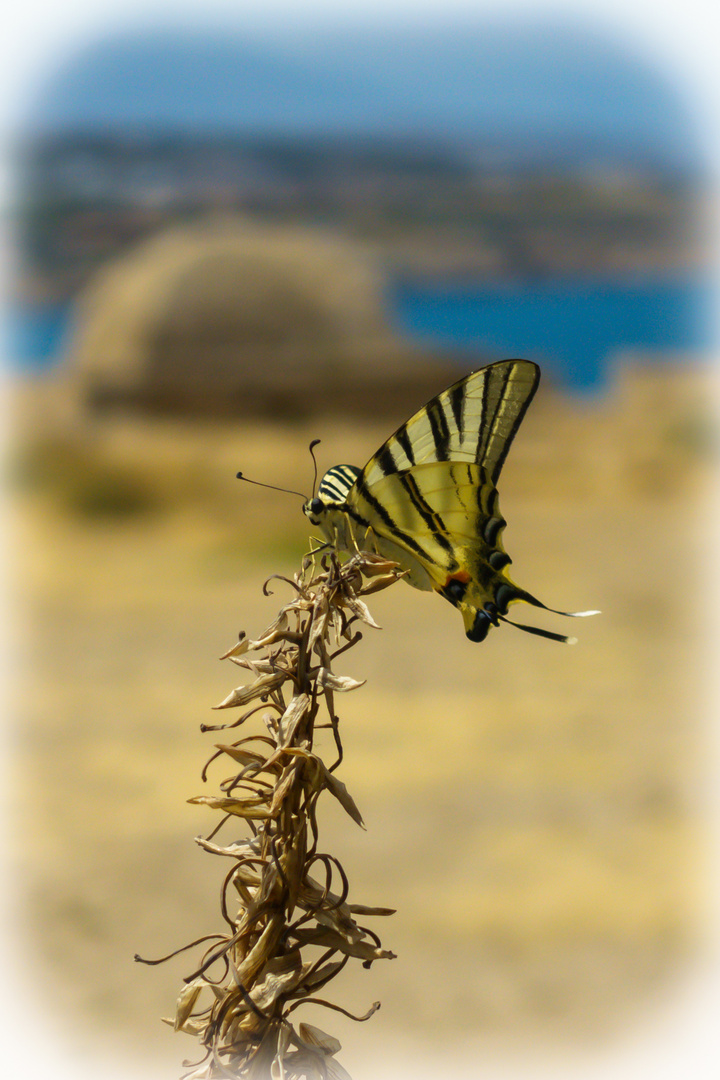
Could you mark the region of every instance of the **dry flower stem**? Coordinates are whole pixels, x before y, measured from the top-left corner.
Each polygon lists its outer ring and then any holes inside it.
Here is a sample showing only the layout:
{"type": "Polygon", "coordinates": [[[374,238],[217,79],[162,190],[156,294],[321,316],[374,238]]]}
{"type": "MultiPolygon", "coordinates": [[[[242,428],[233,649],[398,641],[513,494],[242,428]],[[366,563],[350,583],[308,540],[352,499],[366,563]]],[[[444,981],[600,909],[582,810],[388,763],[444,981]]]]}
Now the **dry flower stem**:
{"type": "MultiPolygon", "coordinates": [[[[204,850],[232,861],[222,889],[221,908],[228,930],[212,938],[201,962],[180,993],[173,1027],[197,1037],[205,1048],[203,1059],[192,1066],[185,1080],[227,1077],[263,1080],[350,1080],[335,1056],[341,1046],[335,1038],[304,1022],[295,1027],[290,1018],[299,1005],[312,1003],[347,1012],[318,994],[353,957],[368,967],[377,959],[391,959],[395,954],[382,948],[377,935],[357,922],[355,917],[386,916],[393,910],[348,903],[348,880],[338,858],[320,851],[316,807],[321,793],[328,790],[357,824],[364,827],[359,810],[344,784],[334,774],[343,757],[334,695],[356,689],[363,683],[333,671],[333,662],[361,639],[358,622],[376,626],[361,596],[389,586],[402,576],[395,565],[370,552],[358,552],[342,565],[335,553],[325,553],[319,566],[308,555],[295,579],[281,579],[293,589],[291,599],[259,639],[251,640],[244,635],[224,657],[252,674],[251,682],[232,691],[216,708],[228,709],[257,703],[231,724],[203,728],[208,731],[235,729],[260,715],[266,729],[231,743],[225,735],[212,759],[229,759],[236,768],[220,785],[220,794],[189,799],[224,814],[217,828],[197,842],[204,850]],[[313,749],[314,733],[326,711],[339,756],[329,769],[313,749]],[[247,837],[222,845],[212,840],[222,826],[239,818],[246,822],[247,837]]],[[[376,1002],[365,1015],[353,1019],[366,1020],[380,1006],[376,1002]]]]}

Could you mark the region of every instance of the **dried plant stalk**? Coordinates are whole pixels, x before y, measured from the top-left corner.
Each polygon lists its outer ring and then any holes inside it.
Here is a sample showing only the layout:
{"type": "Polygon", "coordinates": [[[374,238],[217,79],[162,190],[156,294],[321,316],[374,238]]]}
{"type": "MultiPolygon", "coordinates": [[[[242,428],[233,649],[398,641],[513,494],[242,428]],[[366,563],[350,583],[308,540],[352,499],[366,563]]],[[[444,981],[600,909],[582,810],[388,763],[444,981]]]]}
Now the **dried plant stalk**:
{"type": "MultiPolygon", "coordinates": [[[[361,596],[389,586],[401,576],[396,565],[372,553],[358,552],[341,565],[335,553],[325,554],[319,567],[309,555],[294,580],[279,578],[291,586],[293,596],[257,641],[244,636],[224,657],[249,672],[253,681],[232,691],[217,709],[251,706],[232,724],[203,728],[210,732],[237,728],[253,717],[264,722],[264,732],[218,743],[213,758],[229,759],[240,769],[220,784],[221,795],[190,798],[224,815],[209,837],[196,840],[204,850],[232,860],[222,889],[221,908],[228,930],[214,937],[197,970],[187,978],[178,999],[174,1028],[198,1037],[207,1051],[185,1079],[228,1077],[261,1080],[340,1080],[349,1076],[334,1057],[341,1046],[335,1038],[306,1023],[293,1024],[290,1018],[299,1005],[312,1003],[351,1013],[317,995],[354,957],[368,967],[376,960],[394,958],[373,931],[359,924],[356,917],[391,915],[393,910],[349,903],[347,877],[337,857],[320,851],[316,810],[321,793],[328,790],[357,824],[364,827],[359,810],[344,784],[334,774],[343,756],[334,694],[358,688],[362,683],[333,671],[333,661],[360,640],[359,621],[376,626],[361,596]],[[328,712],[323,725],[331,727],[339,756],[329,769],[312,748],[322,711],[328,712]],[[248,831],[246,837],[221,846],[211,840],[223,824],[243,818],[248,831]]],[[[380,1007],[377,1001],[365,1015],[352,1018],[365,1021],[380,1007]]]]}

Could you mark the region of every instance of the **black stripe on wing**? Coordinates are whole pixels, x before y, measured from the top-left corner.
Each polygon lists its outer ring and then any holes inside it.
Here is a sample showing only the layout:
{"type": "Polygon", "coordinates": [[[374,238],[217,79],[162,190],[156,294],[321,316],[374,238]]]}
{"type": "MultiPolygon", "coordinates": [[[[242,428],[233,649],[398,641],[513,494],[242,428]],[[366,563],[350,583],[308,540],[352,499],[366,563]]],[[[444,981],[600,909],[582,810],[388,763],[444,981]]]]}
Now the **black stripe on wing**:
{"type": "Polygon", "coordinates": [[[413,446],[407,431],[407,425],[403,424],[395,433],[395,438],[404,452],[411,466],[415,465],[415,456],[413,446]]]}
{"type": "Polygon", "coordinates": [[[449,389],[448,394],[454,419],[456,429],[461,433],[463,429],[463,423],[464,405],[466,397],[466,385],[465,380],[457,383],[449,389]]]}
{"type": "Polygon", "coordinates": [[[496,483],[512,443],[539,383],[540,372],[537,366],[521,359],[494,364],[485,370],[487,374],[483,387],[481,416],[476,454],[476,462],[485,468],[492,482],[496,483]]]}
{"type": "Polygon", "coordinates": [[[435,459],[439,461],[449,460],[450,436],[450,428],[440,398],[434,398],[426,407],[427,416],[430,423],[435,445],[435,459]]]}
{"type": "Polygon", "coordinates": [[[496,421],[505,401],[509,381],[512,369],[511,365],[503,365],[502,367],[496,366],[489,368],[483,388],[481,417],[478,432],[478,436],[475,457],[477,463],[483,465],[487,456],[496,421]]]}
{"type": "Polygon", "coordinates": [[[410,472],[399,473],[400,482],[407,493],[413,506],[427,526],[434,540],[449,553],[453,552],[453,546],[446,534],[446,527],[439,513],[433,509],[423,496],[418,487],[416,480],[410,472]]]}
{"type": "MultiPolygon", "coordinates": [[[[502,469],[511,445],[523,419],[532,398],[532,394],[524,402],[516,415],[509,432],[505,439],[503,448],[490,472],[491,479],[496,483],[502,469]]],[[[533,395],[537,386],[537,382],[533,390],[533,395]]]]}
{"type": "MultiPolygon", "coordinates": [[[[424,560],[428,560],[428,554],[411,534],[400,528],[384,505],[374,496],[365,483],[363,477],[359,476],[355,485],[355,490],[360,497],[364,499],[372,510],[388,530],[391,538],[396,538],[398,542],[404,545],[424,560]]],[[[372,523],[363,520],[365,524],[372,528],[372,523]]],[[[359,515],[355,514],[356,519],[357,521],[359,515]]]]}
{"type": "Polygon", "coordinates": [[[387,442],[375,456],[375,460],[385,475],[398,472],[397,463],[387,442]]]}

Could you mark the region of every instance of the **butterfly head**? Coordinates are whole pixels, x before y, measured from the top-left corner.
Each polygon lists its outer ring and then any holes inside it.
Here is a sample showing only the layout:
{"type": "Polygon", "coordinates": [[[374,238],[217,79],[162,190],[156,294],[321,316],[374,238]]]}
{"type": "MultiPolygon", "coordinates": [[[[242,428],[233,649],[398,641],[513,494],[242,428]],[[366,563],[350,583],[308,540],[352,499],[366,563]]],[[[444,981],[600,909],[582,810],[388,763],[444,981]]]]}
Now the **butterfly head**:
{"type": "Polygon", "coordinates": [[[319,526],[323,515],[327,508],[324,502],[318,496],[314,496],[303,505],[303,511],[314,526],[319,526]]]}

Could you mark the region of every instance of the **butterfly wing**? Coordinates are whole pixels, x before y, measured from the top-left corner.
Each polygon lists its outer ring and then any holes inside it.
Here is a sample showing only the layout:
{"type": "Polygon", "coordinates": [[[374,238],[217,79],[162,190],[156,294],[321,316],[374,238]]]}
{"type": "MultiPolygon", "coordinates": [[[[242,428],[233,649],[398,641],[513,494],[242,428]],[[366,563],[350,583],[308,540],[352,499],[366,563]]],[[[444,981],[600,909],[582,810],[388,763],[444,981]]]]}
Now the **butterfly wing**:
{"type": "Polygon", "coordinates": [[[468,462],[482,465],[490,479],[496,483],[509,448],[539,383],[540,371],[536,364],[523,360],[508,360],[492,364],[461,379],[429,402],[399,428],[370,460],[363,471],[362,479],[365,486],[371,486],[386,475],[429,462],[446,461],[468,462]]]}
{"type": "Polygon", "coordinates": [[[350,494],[355,512],[370,524],[373,541],[380,553],[395,560],[408,572],[407,579],[415,587],[435,590],[460,609],[468,637],[488,630],[488,616],[477,616],[491,605],[504,615],[510,602],[530,597],[510,581],[505,571],[511,560],[502,546],[501,535],[505,522],[500,514],[497,490],[483,468],[474,463],[444,461],[420,464],[401,472],[386,474],[374,484],[367,497],[360,492],[350,494]]]}
{"type": "Polygon", "coordinates": [[[397,561],[407,572],[408,581],[416,587],[438,591],[460,609],[468,637],[482,641],[490,624],[515,600],[538,601],[512,583],[504,571],[511,561],[501,544],[501,535],[505,522],[500,513],[496,483],[509,448],[540,380],[538,367],[528,361],[512,360],[493,364],[460,380],[428,403],[392,435],[368,463],[347,496],[346,504],[356,523],[356,532],[369,529],[380,552],[397,561]]]}

